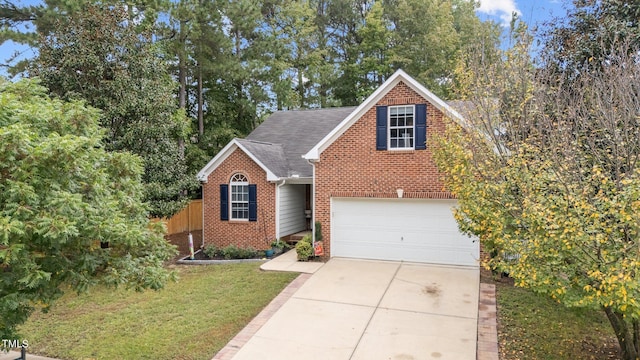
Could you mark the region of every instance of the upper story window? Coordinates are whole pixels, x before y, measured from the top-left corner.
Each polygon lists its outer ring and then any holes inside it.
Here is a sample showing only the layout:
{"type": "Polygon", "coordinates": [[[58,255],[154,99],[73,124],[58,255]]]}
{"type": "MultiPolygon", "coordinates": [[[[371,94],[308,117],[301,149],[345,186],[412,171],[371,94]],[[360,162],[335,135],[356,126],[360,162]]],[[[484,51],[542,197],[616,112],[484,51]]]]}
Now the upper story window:
{"type": "Polygon", "coordinates": [[[248,179],[242,174],[234,174],[230,182],[230,196],[231,220],[249,220],[249,186],[248,179]]]}
{"type": "Polygon", "coordinates": [[[389,106],[380,105],[376,107],[376,150],[426,150],[427,122],[427,104],[411,104],[413,105],[389,106]]]}
{"type": "Polygon", "coordinates": [[[409,106],[395,106],[389,107],[389,122],[388,129],[389,149],[414,149],[414,105],[409,106]]]}

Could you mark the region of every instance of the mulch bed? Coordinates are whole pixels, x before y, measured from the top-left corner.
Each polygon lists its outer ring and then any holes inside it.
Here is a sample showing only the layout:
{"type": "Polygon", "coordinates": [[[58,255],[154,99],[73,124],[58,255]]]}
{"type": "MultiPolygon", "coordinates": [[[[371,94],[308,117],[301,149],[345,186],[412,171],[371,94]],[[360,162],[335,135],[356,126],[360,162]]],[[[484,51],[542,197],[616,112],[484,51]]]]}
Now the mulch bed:
{"type": "MultiPolygon", "coordinates": [[[[173,260],[173,262],[190,255],[188,239],[188,232],[184,232],[167,236],[166,235],[166,239],[172,244],[177,246],[179,253],[173,260]]],[[[193,238],[194,252],[201,248],[200,247],[202,243],[202,230],[196,230],[191,233],[193,238]]]]}

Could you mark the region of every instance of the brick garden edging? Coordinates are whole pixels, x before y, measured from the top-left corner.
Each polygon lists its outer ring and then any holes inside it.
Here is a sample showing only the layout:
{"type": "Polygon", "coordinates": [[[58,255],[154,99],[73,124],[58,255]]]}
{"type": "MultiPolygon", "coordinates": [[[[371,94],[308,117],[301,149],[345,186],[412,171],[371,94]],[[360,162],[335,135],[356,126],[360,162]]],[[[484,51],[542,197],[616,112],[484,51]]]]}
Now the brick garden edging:
{"type": "Polygon", "coordinates": [[[479,300],[477,350],[477,360],[499,360],[499,352],[497,332],[497,321],[496,292],[495,285],[492,284],[480,283],[480,295],[479,300]]]}

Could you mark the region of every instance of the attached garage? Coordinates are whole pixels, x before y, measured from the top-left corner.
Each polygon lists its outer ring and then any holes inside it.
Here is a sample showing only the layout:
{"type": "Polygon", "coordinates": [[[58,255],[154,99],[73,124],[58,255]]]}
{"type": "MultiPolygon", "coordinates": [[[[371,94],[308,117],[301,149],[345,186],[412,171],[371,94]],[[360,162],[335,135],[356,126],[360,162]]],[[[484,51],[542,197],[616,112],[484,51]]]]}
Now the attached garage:
{"type": "Polygon", "coordinates": [[[478,242],[460,233],[451,210],[456,204],[456,200],[393,199],[336,198],[331,198],[331,256],[358,258],[418,262],[455,265],[478,266],[479,250],[478,242]]]}

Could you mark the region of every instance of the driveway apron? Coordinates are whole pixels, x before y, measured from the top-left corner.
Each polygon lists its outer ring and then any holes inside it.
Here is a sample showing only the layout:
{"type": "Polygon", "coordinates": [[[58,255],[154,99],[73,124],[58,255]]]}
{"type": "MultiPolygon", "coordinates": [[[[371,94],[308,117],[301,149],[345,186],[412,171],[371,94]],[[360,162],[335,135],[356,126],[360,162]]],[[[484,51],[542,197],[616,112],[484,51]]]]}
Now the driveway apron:
{"type": "Polygon", "coordinates": [[[305,283],[256,333],[235,355],[234,360],[273,359],[325,359],[329,360],[354,359],[442,359],[471,360],[476,358],[476,347],[479,283],[479,268],[431,265],[411,263],[332,258],[305,283]]]}

